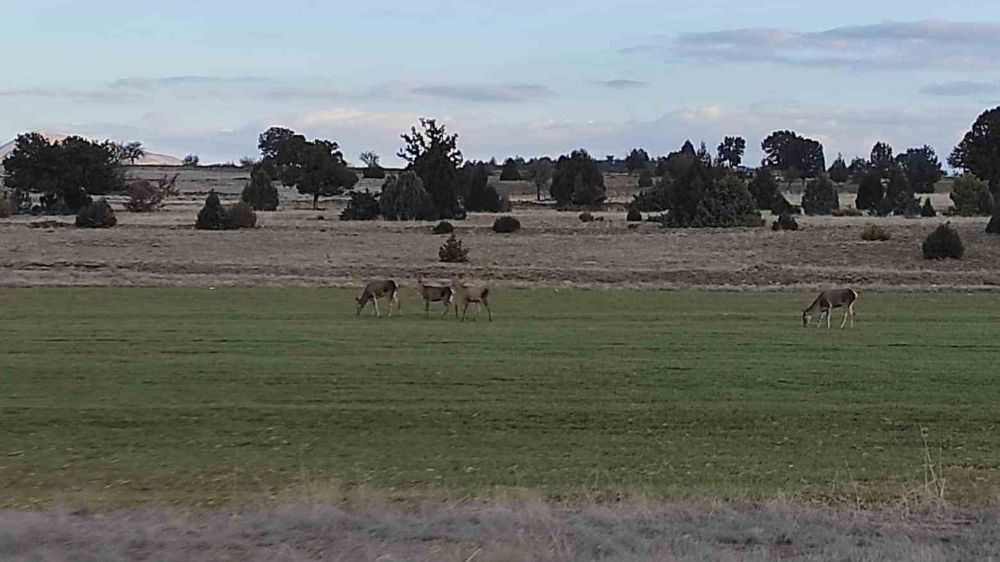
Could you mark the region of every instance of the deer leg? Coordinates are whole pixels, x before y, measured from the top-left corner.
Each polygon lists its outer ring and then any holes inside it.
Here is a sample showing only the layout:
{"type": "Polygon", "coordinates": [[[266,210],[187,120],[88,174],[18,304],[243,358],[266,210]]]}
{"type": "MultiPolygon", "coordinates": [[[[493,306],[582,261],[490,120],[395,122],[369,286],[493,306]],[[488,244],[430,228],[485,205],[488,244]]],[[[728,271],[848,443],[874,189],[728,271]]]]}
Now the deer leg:
{"type": "Polygon", "coordinates": [[[395,302],[397,309],[397,313],[400,314],[402,313],[401,301],[398,297],[398,292],[394,292],[392,297],[394,302],[395,302]]]}
{"type": "Polygon", "coordinates": [[[827,309],[826,314],[827,328],[830,329],[831,325],[832,307],[827,309]]]}
{"type": "MultiPolygon", "coordinates": [[[[461,320],[461,322],[464,322],[465,320],[469,304],[468,300],[464,304],[461,320]]],[[[457,313],[457,308],[456,310],[456,315],[457,313]]]]}
{"type": "MultiPolygon", "coordinates": [[[[446,299],[442,301],[444,305],[444,309],[441,318],[444,319],[446,318],[448,313],[453,306],[453,302],[446,299]]],[[[456,313],[457,311],[457,305],[456,308],[456,313]]]]}
{"type": "Polygon", "coordinates": [[[855,312],[853,303],[849,306],[850,316],[850,324],[851,328],[854,328],[855,312]]]}
{"type": "Polygon", "coordinates": [[[817,320],[817,329],[821,328],[822,326],[823,320],[823,316],[825,312],[825,310],[821,309],[820,310],[817,320]]]}
{"type": "Polygon", "coordinates": [[[488,301],[484,300],[483,303],[487,311],[488,315],[489,322],[492,322],[492,318],[491,311],[489,306],[488,301]]]}
{"type": "Polygon", "coordinates": [[[377,297],[373,299],[372,298],[373,305],[374,303],[374,308],[377,318],[380,318],[380,314],[378,306],[378,299],[377,297]]]}
{"type": "Polygon", "coordinates": [[[844,315],[840,328],[843,329],[845,328],[848,318],[850,315],[850,307],[846,307],[844,315]]]}

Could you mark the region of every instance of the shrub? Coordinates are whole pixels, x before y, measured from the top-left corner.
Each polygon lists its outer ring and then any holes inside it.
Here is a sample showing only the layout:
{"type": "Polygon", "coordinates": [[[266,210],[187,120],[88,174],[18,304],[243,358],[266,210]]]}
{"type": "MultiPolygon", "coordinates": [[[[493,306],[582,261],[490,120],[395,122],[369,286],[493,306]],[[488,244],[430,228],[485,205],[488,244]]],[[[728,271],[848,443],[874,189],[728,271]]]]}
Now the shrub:
{"type": "Polygon", "coordinates": [[[797,231],[799,228],[797,221],[792,215],[786,214],[780,214],[777,220],[772,223],[772,231],[786,230],[791,231],[797,231]]]}
{"type": "Polygon", "coordinates": [[[989,213],[992,208],[983,209],[982,204],[989,194],[988,185],[983,181],[969,174],[965,174],[954,180],[950,197],[954,206],[954,214],[961,216],[972,216],[989,213]]]}
{"type": "Polygon", "coordinates": [[[386,220],[433,220],[439,217],[433,200],[426,190],[420,177],[415,172],[404,172],[397,176],[390,177],[383,185],[380,199],[380,207],[381,213],[386,220]]]}
{"type": "Polygon", "coordinates": [[[643,219],[642,214],[640,210],[634,206],[630,206],[626,218],[626,222],[641,222],[643,219]]]}
{"type": "Polygon", "coordinates": [[[651,171],[647,168],[643,168],[640,172],[638,182],[638,186],[641,188],[648,188],[653,186],[653,182],[652,175],[651,171]]]}
{"type": "Polygon", "coordinates": [[[378,199],[366,190],[364,191],[352,191],[350,195],[351,198],[347,205],[340,215],[340,220],[374,220],[378,218],[380,211],[380,204],[378,199]]]}
{"type": "Polygon", "coordinates": [[[948,222],[941,225],[926,238],[922,245],[923,254],[926,259],[961,259],[964,254],[964,248],[958,232],[948,222]]]}
{"type": "Polygon", "coordinates": [[[639,194],[635,195],[630,207],[640,212],[661,212],[667,210],[670,204],[669,182],[665,180],[661,180],[653,187],[643,191],[639,194]]]}
{"type": "Polygon", "coordinates": [[[894,199],[892,207],[892,213],[898,216],[915,217],[920,215],[921,209],[918,201],[912,192],[904,191],[898,193],[894,199]]]}
{"type": "Polygon", "coordinates": [[[130,212],[149,212],[154,211],[161,207],[165,199],[169,196],[175,196],[180,194],[175,185],[179,174],[176,174],[171,178],[166,175],[154,182],[144,179],[130,182],[127,186],[127,191],[130,197],[129,201],[125,205],[130,212]]]}
{"type": "Polygon", "coordinates": [[[830,215],[835,210],[839,208],[839,199],[834,185],[830,179],[824,175],[808,183],[802,201],[802,207],[805,212],[810,215],[830,215]]]}
{"type": "Polygon", "coordinates": [[[869,224],[862,230],[861,239],[867,241],[887,241],[891,239],[891,235],[888,229],[880,225],[869,224]]]}
{"type": "Polygon", "coordinates": [[[921,216],[926,217],[936,217],[937,213],[932,204],[930,198],[926,198],[920,212],[921,216]]]}
{"type": "Polygon", "coordinates": [[[279,201],[277,188],[273,184],[268,174],[261,169],[253,172],[251,178],[242,191],[241,199],[252,207],[253,210],[268,211],[273,211],[277,209],[279,201]]]}
{"type": "Polygon", "coordinates": [[[224,207],[223,214],[223,229],[230,230],[245,228],[254,228],[256,225],[256,214],[252,207],[246,201],[240,201],[236,204],[224,207]]]}
{"type": "Polygon", "coordinates": [[[80,209],[76,217],[76,226],[86,228],[107,228],[114,227],[117,223],[115,215],[109,204],[102,198],[92,202],[80,209]]]}
{"type": "Polygon", "coordinates": [[[365,167],[362,173],[363,178],[368,179],[386,179],[386,173],[384,169],[380,167],[365,167]]]}
{"type": "Polygon", "coordinates": [[[436,235],[450,234],[454,232],[455,228],[450,222],[445,221],[441,221],[432,229],[432,233],[436,235]]]}
{"type": "Polygon", "coordinates": [[[522,178],[517,161],[509,157],[505,162],[502,168],[500,178],[501,181],[520,181],[522,178]]]}
{"type": "Polygon", "coordinates": [[[511,233],[519,231],[521,229],[521,225],[518,219],[512,216],[501,216],[496,219],[493,225],[493,231],[499,233],[511,233]]]}
{"type": "Polygon", "coordinates": [[[457,239],[453,233],[439,250],[439,257],[440,261],[448,263],[463,263],[468,261],[468,250],[463,247],[461,240],[457,239]]]}
{"type": "Polygon", "coordinates": [[[588,211],[583,211],[579,216],[579,221],[586,223],[591,222],[595,220],[594,216],[588,211]]]}
{"type": "Polygon", "coordinates": [[[224,211],[218,196],[213,189],[206,198],[205,204],[198,214],[196,222],[196,229],[205,230],[219,230],[223,229],[224,217],[224,211]]]}

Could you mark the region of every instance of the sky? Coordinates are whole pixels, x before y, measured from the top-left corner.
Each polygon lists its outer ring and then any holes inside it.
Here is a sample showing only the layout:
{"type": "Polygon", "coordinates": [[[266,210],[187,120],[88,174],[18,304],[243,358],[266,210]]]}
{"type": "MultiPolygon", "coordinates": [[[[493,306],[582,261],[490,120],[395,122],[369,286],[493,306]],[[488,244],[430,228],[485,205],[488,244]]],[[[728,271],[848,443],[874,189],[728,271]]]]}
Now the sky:
{"type": "Polygon", "coordinates": [[[772,131],[790,129],[824,143],[828,162],[837,156],[867,155],[875,141],[887,141],[898,150],[929,143],[944,159],[979,113],[1000,103],[1000,1],[939,0],[804,2],[800,0],[702,0],[695,2],[636,0],[445,0],[352,2],[308,0],[261,1],[81,2],[77,0],[5,0],[0,11],[0,143],[31,130],[142,142],[149,151],[175,155],[198,154],[204,164],[257,155],[257,135],[270,126],[286,126],[308,136],[338,141],[347,159],[356,164],[361,151],[376,150],[386,165],[398,165],[399,136],[424,117],[434,118],[459,135],[459,147],[467,158],[557,155],[582,147],[598,158],[643,146],[653,156],[675,150],[687,139],[714,147],[727,135],[745,136],[751,165],[760,160],[760,141],[772,131]]]}

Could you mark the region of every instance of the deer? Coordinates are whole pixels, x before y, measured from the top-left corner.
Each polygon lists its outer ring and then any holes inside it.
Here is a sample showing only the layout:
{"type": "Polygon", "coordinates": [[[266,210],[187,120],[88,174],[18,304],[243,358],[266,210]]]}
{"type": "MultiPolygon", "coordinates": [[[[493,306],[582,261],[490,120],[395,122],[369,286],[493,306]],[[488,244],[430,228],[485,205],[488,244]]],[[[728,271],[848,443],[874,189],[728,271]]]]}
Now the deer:
{"type": "Polygon", "coordinates": [[[375,310],[376,316],[380,318],[380,312],[378,306],[378,299],[385,298],[388,302],[388,316],[392,318],[392,303],[396,304],[397,310],[401,312],[401,306],[398,296],[398,286],[396,282],[392,280],[380,280],[368,283],[365,287],[360,297],[356,298],[357,304],[357,315],[360,315],[362,311],[368,302],[372,302],[375,310]]]}
{"type": "Polygon", "coordinates": [[[444,302],[444,311],[441,317],[444,318],[454,304],[454,292],[451,286],[445,283],[427,281],[419,274],[417,278],[418,288],[420,293],[425,302],[425,318],[429,318],[429,310],[431,302],[444,302]]]}
{"type": "Polygon", "coordinates": [[[819,312],[817,328],[822,326],[823,315],[826,315],[827,329],[831,328],[830,319],[833,309],[842,307],[846,308],[841,326],[843,330],[849,318],[853,329],[855,316],[854,304],[859,296],[853,289],[843,288],[845,289],[834,289],[822,291],[809,307],[804,310],[802,314],[803,326],[808,328],[814,315],[819,312]]]}
{"type": "MultiPolygon", "coordinates": [[[[479,308],[481,303],[486,308],[488,315],[489,321],[492,322],[492,317],[488,299],[490,291],[486,285],[480,284],[473,285],[467,284],[459,277],[452,278],[452,289],[463,309],[461,319],[464,322],[469,304],[475,302],[477,309],[476,319],[478,318],[479,308]]],[[[458,319],[458,306],[456,303],[455,308],[456,319],[458,319]]]]}

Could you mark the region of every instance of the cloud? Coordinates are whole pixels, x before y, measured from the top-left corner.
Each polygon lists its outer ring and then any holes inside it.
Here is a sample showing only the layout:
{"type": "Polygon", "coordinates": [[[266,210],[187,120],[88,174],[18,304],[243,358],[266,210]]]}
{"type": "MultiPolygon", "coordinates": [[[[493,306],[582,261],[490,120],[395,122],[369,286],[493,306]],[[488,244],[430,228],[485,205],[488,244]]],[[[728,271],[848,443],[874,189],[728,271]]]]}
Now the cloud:
{"type": "Polygon", "coordinates": [[[409,91],[412,95],[431,98],[475,102],[491,102],[512,103],[529,101],[542,98],[550,97],[554,94],[546,87],[536,84],[505,85],[473,84],[425,84],[411,87],[409,91]]]}
{"type": "Polygon", "coordinates": [[[646,88],[651,86],[649,82],[627,79],[611,79],[613,80],[596,81],[593,83],[606,88],[616,90],[626,90],[646,88]]]}
{"type": "Polygon", "coordinates": [[[623,53],[653,53],[663,57],[715,63],[738,63],[755,62],[798,66],[839,67],[860,70],[916,70],[929,68],[976,69],[996,67],[1000,64],[995,54],[1000,47],[1000,22],[957,22],[938,20],[887,22],[869,25],[848,26],[813,32],[781,28],[749,28],[682,34],[671,42],[657,45],[640,45],[623,49],[623,53]]]}
{"type": "Polygon", "coordinates": [[[921,93],[936,96],[961,97],[972,97],[986,95],[990,95],[1000,93],[1000,85],[995,83],[968,81],[956,81],[952,82],[934,83],[928,85],[921,89],[921,93]]]}

